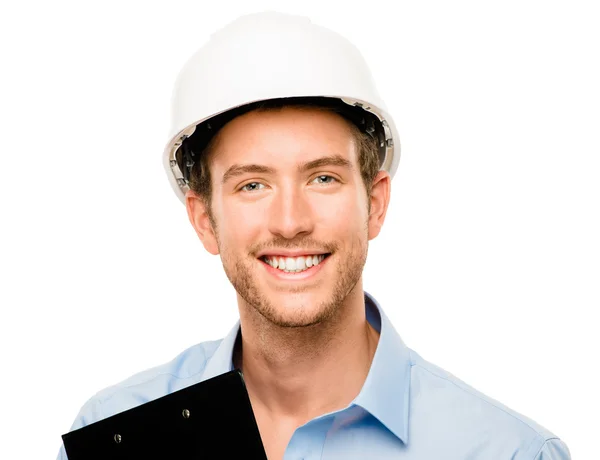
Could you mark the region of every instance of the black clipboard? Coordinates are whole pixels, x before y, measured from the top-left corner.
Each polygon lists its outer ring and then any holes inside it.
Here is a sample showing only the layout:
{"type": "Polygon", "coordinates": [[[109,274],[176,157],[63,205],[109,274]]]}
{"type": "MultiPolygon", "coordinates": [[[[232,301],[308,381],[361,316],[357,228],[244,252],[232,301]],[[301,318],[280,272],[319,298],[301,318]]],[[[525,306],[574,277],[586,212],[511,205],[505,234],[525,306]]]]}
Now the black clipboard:
{"type": "Polygon", "coordinates": [[[185,460],[208,459],[267,459],[241,371],[237,369],[193,385],[73,431],[62,435],[63,443],[69,460],[113,460],[162,459],[185,460]]]}

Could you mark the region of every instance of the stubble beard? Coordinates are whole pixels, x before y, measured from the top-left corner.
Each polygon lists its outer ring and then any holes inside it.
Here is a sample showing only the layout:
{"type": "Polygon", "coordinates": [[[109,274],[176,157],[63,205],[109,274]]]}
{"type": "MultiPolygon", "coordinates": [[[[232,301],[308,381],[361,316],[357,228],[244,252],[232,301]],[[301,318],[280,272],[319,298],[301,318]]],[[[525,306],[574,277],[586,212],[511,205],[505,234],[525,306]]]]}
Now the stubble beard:
{"type": "MultiPolygon", "coordinates": [[[[225,252],[221,252],[223,266],[227,276],[237,292],[248,305],[273,325],[289,328],[306,327],[325,322],[334,317],[342,307],[345,299],[354,288],[360,279],[366,261],[368,249],[366,234],[362,238],[358,237],[352,241],[346,257],[337,261],[336,274],[333,288],[330,294],[326,294],[327,298],[321,300],[317,308],[311,305],[301,305],[291,314],[286,314],[281,307],[277,307],[265,293],[260,290],[256,281],[256,267],[252,258],[239,259],[233,263],[232,257],[225,252]]],[[[286,294],[292,298],[305,289],[301,288],[296,290],[291,290],[286,294]]],[[[343,252],[334,252],[335,259],[339,259],[343,252]]]]}

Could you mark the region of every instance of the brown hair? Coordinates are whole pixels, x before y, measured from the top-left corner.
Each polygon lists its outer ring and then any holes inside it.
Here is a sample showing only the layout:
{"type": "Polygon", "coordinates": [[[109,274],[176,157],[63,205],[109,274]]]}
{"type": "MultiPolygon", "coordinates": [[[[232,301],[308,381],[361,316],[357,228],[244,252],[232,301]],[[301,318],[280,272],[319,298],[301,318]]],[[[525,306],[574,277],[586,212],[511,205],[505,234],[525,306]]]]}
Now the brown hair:
{"type": "MultiPolygon", "coordinates": [[[[260,111],[280,110],[284,107],[292,106],[301,109],[318,109],[337,113],[345,118],[354,138],[362,180],[365,186],[367,198],[371,195],[373,181],[379,170],[380,166],[379,147],[377,138],[359,129],[357,125],[350,120],[340,111],[333,107],[315,103],[290,103],[278,98],[278,100],[263,101],[249,105],[238,113],[228,116],[217,130],[221,128],[229,121],[235,117],[253,110],[260,111]]],[[[210,168],[210,155],[218,138],[218,131],[201,150],[199,157],[192,168],[189,181],[190,188],[203,199],[212,222],[211,203],[212,190],[210,168]]],[[[368,205],[370,211],[370,199],[368,205]]]]}

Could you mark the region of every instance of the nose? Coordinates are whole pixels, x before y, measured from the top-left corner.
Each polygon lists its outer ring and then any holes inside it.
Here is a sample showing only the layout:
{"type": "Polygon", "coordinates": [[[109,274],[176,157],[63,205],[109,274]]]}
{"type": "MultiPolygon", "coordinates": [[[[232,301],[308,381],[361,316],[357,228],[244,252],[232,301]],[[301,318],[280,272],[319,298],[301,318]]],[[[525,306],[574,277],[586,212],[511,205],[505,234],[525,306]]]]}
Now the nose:
{"type": "Polygon", "coordinates": [[[290,186],[277,190],[270,206],[268,219],[270,232],[281,236],[287,239],[291,239],[303,234],[310,234],[313,229],[313,218],[311,205],[304,191],[296,187],[290,186]]]}

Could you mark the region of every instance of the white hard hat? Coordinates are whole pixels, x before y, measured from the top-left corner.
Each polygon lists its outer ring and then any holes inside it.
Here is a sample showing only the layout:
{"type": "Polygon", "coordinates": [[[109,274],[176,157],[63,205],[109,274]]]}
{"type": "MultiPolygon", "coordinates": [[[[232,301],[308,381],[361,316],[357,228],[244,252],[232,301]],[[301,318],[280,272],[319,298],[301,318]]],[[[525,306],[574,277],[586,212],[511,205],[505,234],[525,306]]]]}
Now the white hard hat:
{"type": "Polygon", "coordinates": [[[361,128],[380,140],[380,169],[387,170],[393,178],[399,162],[400,152],[396,127],[376,89],[366,62],[355,46],[337,33],[312,23],[309,18],[273,12],[264,12],[243,16],[211,35],[210,40],[191,57],[179,73],[173,92],[170,139],[164,150],[164,165],[171,184],[178,197],[183,202],[195,156],[201,152],[190,148],[187,144],[195,132],[205,138],[216,131],[214,124],[220,119],[219,127],[244,110],[243,106],[260,101],[285,98],[291,101],[300,98],[323,101],[323,105],[336,105],[361,128]]]}

